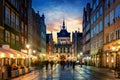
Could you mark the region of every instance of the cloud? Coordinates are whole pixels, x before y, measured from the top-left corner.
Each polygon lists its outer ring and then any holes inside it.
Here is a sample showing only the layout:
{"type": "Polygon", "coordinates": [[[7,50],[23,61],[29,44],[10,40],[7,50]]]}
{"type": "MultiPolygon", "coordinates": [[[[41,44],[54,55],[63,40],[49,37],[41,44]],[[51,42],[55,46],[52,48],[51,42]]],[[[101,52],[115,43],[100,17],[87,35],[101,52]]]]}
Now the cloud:
{"type": "Polygon", "coordinates": [[[50,23],[51,24],[47,24],[47,32],[52,32],[50,31],[55,32],[57,32],[61,29],[58,27],[61,27],[56,24],[50,23]]]}
{"type": "MultiPolygon", "coordinates": [[[[78,30],[79,27],[81,32],[82,30],[82,19],[83,11],[83,7],[85,7],[87,2],[91,2],[91,0],[33,0],[33,5],[35,10],[38,11],[39,9],[40,14],[44,13],[45,15],[45,20],[47,27],[47,32],[52,32],[50,31],[54,32],[55,37],[56,35],[56,33],[60,31],[60,27],[62,24],[63,18],[65,19],[67,30],[70,32],[74,32],[72,31],[78,30]]],[[[56,38],[55,39],[56,41],[56,38]]]]}

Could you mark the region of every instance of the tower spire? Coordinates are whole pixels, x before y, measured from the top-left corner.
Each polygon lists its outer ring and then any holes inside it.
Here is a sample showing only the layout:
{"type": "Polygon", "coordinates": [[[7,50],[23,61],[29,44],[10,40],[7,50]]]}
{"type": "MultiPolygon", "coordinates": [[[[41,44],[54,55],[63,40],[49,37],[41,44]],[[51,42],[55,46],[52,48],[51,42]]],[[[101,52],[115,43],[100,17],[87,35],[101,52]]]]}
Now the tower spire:
{"type": "Polygon", "coordinates": [[[63,24],[62,28],[65,29],[65,21],[63,19],[63,24]]]}

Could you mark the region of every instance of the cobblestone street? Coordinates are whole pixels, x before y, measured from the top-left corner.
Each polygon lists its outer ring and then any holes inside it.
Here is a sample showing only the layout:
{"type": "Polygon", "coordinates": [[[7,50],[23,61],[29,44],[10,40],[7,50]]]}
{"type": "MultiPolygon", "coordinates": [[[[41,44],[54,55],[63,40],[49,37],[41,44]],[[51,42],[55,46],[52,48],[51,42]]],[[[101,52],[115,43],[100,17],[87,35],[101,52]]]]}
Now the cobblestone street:
{"type": "Polygon", "coordinates": [[[45,66],[43,69],[31,72],[31,73],[25,75],[12,79],[13,80],[120,80],[120,79],[116,78],[115,77],[114,72],[110,70],[93,67],[88,66],[84,66],[81,68],[78,64],[75,69],[74,71],[71,67],[68,69],[66,68],[63,70],[62,71],[60,65],[56,65],[58,66],[54,66],[54,67],[51,71],[50,66],[48,70],[45,69],[45,66]]]}

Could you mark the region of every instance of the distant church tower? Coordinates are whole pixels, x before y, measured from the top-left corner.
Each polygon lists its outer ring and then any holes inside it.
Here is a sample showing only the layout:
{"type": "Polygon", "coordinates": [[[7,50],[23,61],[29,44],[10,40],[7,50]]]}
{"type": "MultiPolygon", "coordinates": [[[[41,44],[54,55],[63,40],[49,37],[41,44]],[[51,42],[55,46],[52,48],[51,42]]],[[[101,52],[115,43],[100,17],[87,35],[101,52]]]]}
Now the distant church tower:
{"type": "Polygon", "coordinates": [[[58,33],[57,34],[57,39],[59,44],[69,44],[70,42],[70,33],[66,30],[65,21],[63,19],[63,24],[60,32],[58,33]]]}

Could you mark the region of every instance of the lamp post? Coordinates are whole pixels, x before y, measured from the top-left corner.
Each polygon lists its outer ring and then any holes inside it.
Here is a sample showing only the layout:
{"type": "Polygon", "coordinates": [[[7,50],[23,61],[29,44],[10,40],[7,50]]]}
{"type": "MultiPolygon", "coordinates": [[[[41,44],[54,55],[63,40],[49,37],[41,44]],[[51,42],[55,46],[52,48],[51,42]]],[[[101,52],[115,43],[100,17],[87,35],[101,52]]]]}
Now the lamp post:
{"type": "Polygon", "coordinates": [[[28,66],[30,66],[30,62],[29,51],[30,45],[28,44],[26,45],[28,57],[28,66]]]}

